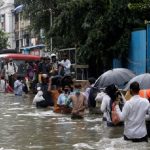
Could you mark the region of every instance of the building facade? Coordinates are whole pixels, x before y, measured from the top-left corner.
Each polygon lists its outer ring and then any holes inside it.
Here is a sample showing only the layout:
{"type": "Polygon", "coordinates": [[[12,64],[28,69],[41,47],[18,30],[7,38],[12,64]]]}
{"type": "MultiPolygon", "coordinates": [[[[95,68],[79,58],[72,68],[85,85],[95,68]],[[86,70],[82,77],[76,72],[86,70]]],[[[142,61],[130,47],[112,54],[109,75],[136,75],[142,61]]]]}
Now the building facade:
{"type": "Polygon", "coordinates": [[[24,19],[22,15],[22,12],[18,12],[20,13],[14,13],[15,17],[15,27],[14,31],[16,44],[16,50],[17,48],[19,52],[21,48],[24,47],[31,45],[31,43],[30,36],[31,38],[28,28],[30,24],[30,20],[24,19]]]}
{"type": "Polygon", "coordinates": [[[8,41],[9,47],[7,48],[11,48],[14,49],[16,47],[15,44],[14,27],[15,29],[15,17],[13,13],[14,7],[14,0],[3,0],[3,1],[1,0],[0,5],[0,29],[1,29],[7,33],[8,35],[8,41]]]}
{"type": "Polygon", "coordinates": [[[34,32],[30,31],[29,30],[30,23],[30,19],[25,19],[23,16],[23,6],[20,10],[20,7],[22,5],[17,5],[15,0],[0,0],[0,29],[1,29],[8,34],[8,41],[9,47],[7,47],[11,49],[15,49],[19,52],[21,52],[21,49],[27,47],[29,47],[41,44],[41,43],[38,37],[34,32]]]}

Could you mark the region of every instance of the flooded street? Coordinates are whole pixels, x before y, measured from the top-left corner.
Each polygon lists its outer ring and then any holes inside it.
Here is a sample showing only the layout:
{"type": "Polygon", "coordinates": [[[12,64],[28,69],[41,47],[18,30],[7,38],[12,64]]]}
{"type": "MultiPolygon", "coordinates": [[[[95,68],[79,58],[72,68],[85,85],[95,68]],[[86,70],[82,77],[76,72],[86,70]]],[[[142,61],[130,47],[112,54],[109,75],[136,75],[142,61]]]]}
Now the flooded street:
{"type": "Polygon", "coordinates": [[[150,149],[150,144],[144,143],[140,143],[140,144],[128,142],[124,141],[122,137],[123,128],[118,127],[116,128],[107,128],[102,122],[102,118],[98,116],[90,115],[85,116],[84,120],[71,120],[69,115],[54,114],[52,110],[37,109],[32,106],[32,95],[26,95],[22,97],[16,97],[10,94],[2,94],[1,92],[0,97],[0,142],[0,150],[61,150],[104,150],[102,149],[111,150],[130,149],[141,150],[145,150],[150,149]]]}

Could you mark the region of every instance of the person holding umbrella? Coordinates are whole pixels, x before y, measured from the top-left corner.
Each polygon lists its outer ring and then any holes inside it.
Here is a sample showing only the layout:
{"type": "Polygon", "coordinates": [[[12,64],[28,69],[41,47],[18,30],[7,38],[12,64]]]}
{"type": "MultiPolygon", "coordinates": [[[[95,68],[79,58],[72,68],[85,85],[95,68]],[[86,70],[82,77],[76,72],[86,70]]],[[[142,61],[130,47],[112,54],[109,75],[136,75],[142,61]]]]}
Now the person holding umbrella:
{"type": "Polygon", "coordinates": [[[110,85],[106,87],[104,92],[106,93],[103,95],[103,96],[101,104],[101,108],[100,109],[103,114],[104,120],[105,121],[107,122],[107,126],[111,127],[115,126],[113,122],[112,121],[111,113],[112,109],[111,108],[111,104],[115,101],[116,97],[116,95],[115,97],[117,90],[118,92],[118,88],[113,84],[110,85]]]}
{"type": "Polygon", "coordinates": [[[133,142],[148,142],[147,129],[146,131],[145,118],[148,111],[148,115],[150,115],[150,105],[149,101],[145,98],[140,97],[139,95],[140,87],[138,82],[134,82],[130,84],[130,92],[132,96],[129,101],[126,102],[124,106],[122,111],[120,110],[119,105],[116,105],[116,109],[117,113],[118,114],[121,121],[124,121],[124,140],[129,140],[133,142]]]}

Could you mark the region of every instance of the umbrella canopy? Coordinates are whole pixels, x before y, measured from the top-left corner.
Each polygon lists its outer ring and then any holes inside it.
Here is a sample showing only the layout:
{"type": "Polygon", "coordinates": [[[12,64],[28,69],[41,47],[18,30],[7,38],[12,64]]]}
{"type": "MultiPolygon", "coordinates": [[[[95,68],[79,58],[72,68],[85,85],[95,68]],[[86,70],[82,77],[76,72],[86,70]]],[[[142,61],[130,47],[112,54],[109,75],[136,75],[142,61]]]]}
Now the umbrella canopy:
{"type": "Polygon", "coordinates": [[[140,87],[140,89],[150,89],[150,73],[146,73],[136,76],[129,81],[125,87],[124,91],[125,90],[128,90],[130,86],[131,83],[135,82],[135,81],[139,83],[140,87]]]}
{"type": "Polygon", "coordinates": [[[114,84],[121,88],[129,81],[134,77],[135,77],[135,75],[131,70],[124,68],[114,68],[116,69],[109,70],[101,75],[96,81],[94,87],[103,88],[107,87],[109,85],[114,84]]]}

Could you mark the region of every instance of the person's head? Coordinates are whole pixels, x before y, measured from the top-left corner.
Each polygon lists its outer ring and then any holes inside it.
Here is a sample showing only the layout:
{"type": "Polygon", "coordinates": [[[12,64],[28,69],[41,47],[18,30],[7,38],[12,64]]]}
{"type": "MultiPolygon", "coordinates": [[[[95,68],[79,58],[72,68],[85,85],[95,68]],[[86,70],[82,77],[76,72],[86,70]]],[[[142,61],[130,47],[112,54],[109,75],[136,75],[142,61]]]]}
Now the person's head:
{"type": "Polygon", "coordinates": [[[137,82],[132,82],[130,85],[130,94],[133,95],[137,95],[139,93],[140,89],[139,83],[137,82]]]}
{"type": "Polygon", "coordinates": [[[1,76],[1,80],[4,80],[5,79],[4,76],[1,76]]]}
{"type": "Polygon", "coordinates": [[[41,87],[37,87],[37,91],[40,91],[41,89],[41,87]]]}
{"type": "Polygon", "coordinates": [[[21,81],[22,78],[19,76],[15,77],[17,78],[17,80],[21,81]]]}
{"type": "Polygon", "coordinates": [[[63,56],[63,60],[67,60],[68,58],[67,54],[64,54],[63,56]]]}
{"type": "Polygon", "coordinates": [[[117,89],[116,85],[112,84],[108,86],[105,88],[105,93],[109,96],[111,96],[109,97],[113,100],[115,100],[115,94],[117,90],[118,92],[118,87],[117,89]]]}
{"type": "Polygon", "coordinates": [[[90,77],[88,80],[89,84],[91,85],[95,83],[96,79],[94,77],[90,77]]]}
{"type": "Polygon", "coordinates": [[[67,85],[71,86],[73,84],[73,80],[71,76],[69,75],[65,75],[61,80],[61,82],[62,86],[67,85]]]}
{"type": "Polygon", "coordinates": [[[115,92],[119,89],[113,84],[110,85],[105,88],[105,92],[109,95],[112,93],[117,93],[115,92]]]}
{"type": "Polygon", "coordinates": [[[62,85],[61,82],[62,77],[58,76],[56,77],[52,77],[51,80],[51,84],[54,85],[61,86],[62,85]]]}
{"type": "Polygon", "coordinates": [[[7,58],[5,59],[4,60],[5,64],[8,64],[9,63],[9,59],[7,58]]]}
{"type": "Polygon", "coordinates": [[[67,85],[66,84],[63,88],[64,93],[66,94],[70,93],[70,87],[67,85]]]}
{"type": "Polygon", "coordinates": [[[42,57],[40,62],[42,63],[46,63],[47,60],[46,57],[42,57]]]}
{"type": "Polygon", "coordinates": [[[41,57],[40,62],[44,62],[45,57],[41,57]]]}
{"type": "Polygon", "coordinates": [[[10,65],[12,65],[13,59],[10,58],[9,61],[10,65]]]}
{"type": "Polygon", "coordinates": [[[74,90],[76,95],[80,95],[81,88],[82,88],[81,84],[77,83],[74,85],[74,90]]]}
{"type": "Polygon", "coordinates": [[[51,60],[50,57],[47,57],[46,60],[47,63],[50,63],[51,60]]]}
{"type": "Polygon", "coordinates": [[[51,58],[52,62],[56,62],[57,58],[56,59],[56,54],[52,53],[51,56],[51,58]]]}

